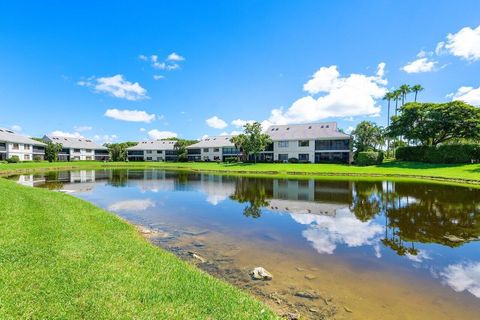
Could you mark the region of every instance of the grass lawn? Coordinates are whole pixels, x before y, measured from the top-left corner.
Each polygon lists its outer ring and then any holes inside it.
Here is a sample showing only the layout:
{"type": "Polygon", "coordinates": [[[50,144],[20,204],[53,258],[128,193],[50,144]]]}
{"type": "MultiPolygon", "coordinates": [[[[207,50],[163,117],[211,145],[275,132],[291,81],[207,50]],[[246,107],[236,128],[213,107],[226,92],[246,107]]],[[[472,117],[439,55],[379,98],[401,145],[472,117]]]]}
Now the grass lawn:
{"type": "MultiPolygon", "coordinates": [[[[274,314],[261,303],[243,292],[202,272],[171,254],[152,245],[138,234],[134,227],[111,214],[75,197],[51,191],[20,186],[13,182],[0,179],[0,319],[32,318],[37,319],[242,319],[266,319],[275,318],[274,314]]],[[[35,164],[21,164],[17,167],[31,167],[35,164]]]]}
{"type": "Polygon", "coordinates": [[[196,163],[143,162],[110,162],[106,163],[92,162],[67,162],[49,163],[45,162],[37,163],[0,164],[0,173],[12,173],[32,170],[62,168],[66,169],[71,168],[153,168],[180,169],[204,171],[212,171],[229,173],[271,175],[281,176],[294,175],[323,176],[327,175],[360,176],[368,177],[374,176],[430,179],[473,184],[480,184],[480,164],[450,164],[433,164],[391,161],[380,165],[363,167],[337,164],[280,164],[266,163],[250,164],[204,163],[200,162],[196,163]]]}

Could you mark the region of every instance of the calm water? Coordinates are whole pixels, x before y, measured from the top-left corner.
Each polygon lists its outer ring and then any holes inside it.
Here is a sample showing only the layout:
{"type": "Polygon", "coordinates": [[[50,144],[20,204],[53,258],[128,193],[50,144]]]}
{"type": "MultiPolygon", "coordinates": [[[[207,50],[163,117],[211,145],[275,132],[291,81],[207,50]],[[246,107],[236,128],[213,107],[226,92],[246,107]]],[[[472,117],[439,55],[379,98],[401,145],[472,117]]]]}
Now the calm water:
{"type": "Polygon", "coordinates": [[[280,312],[296,310],[308,318],[326,317],[367,319],[479,319],[480,306],[480,189],[423,183],[382,181],[262,179],[154,170],[81,170],[11,177],[24,184],[60,190],[86,200],[156,232],[150,235],[153,242],[196,264],[207,272],[224,279],[258,296],[280,312]],[[265,267],[274,277],[271,282],[251,281],[247,272],[257,266],[265,267]],[[298,296],[299,291],[313,293],[315,297],[307,298],[298,296]],[[204,258],[205,264],[192,257],[192,251],[204,258]]]}

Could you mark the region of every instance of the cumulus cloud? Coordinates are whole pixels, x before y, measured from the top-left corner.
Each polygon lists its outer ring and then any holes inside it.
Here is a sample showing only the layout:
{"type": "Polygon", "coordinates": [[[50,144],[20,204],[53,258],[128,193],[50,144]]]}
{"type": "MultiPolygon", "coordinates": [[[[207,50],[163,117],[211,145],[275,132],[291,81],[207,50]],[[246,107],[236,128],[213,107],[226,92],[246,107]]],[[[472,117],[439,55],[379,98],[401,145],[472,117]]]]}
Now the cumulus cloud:
{"type": "Polygon", "coordinates": [[[155,202],[149,199],[136,199],[134,200],[129,200],[119,201],[112,204],[108,206],[108,210],[111,211],[144,211],[148,209],[148,208],[155,207],[155,202]]]}
{"type": "Polygon", "coordinates": [[[254,120],[248,120],[236,119],[231,122],[232,125],[238,128],[242,128],[248,123],[252,123],[256,121],[254,120]]]}
{"type": "Polygon", "coordinates": [[[378,115],[381,109],[377,104],[377,100],[382,98],[387,91],[387,80],[383,78],[385,71],[385,63],[381,62],[378,66],[375,75],[371,76],[360,74],[351,74],[345,77],[341,76],[336,65],[328,67],[322,67],[304,84],[303,88],[309,95],[303,97],[297,100],[286,110],[279,108],[272,110],[269,118],[261,123],[264,130],[271,124],[283,124],[312,122],[327,118],[334,117],[369,116],[378,115]]]}
{"type": "Polygon", "coordinates": [[[148,131],[148,136],[152,139],[157,140],[176,137],[179,135],[177,133],[169,131],[162,131],[155,129],[148,131]]]}
{"type": "Polygon", "coordinates": [[[463,101],[469,104],[477,106],[480,106],[480,87],[476,88],[466,86],[461,86],[455,93],[448,95],[452,97],[452,100],[458,100],[463,101]]]}
{"type": "Polygon", "coordinates": [[[172,53],[168,55],[167,60],[170,61],[184,61],[185,59],[184,57],[174,52],[172,52],[172,53]]]}
{"type": "Polygon", "coordinates": [[[78,132],[65,132],[60,130],[56,130],[54,131],[53,131],[48,135],[60,137],[75,138],[86,138],[78,132]]]}
{"type": "Polygon", "coordinates": [[[79,132],[90,131],[93,129],[91,126],[74,126],[75,131],[79,132]]]}
{"type": "Polygon", "coordinates": [[[139,131],[142,132],[146,132],[146,129],[144,128],[140,128],[139,131]]]}
{"type": "Polygon", "coordinates": [[[101,144],[107,143],[111,143],[115,141],[118,137],[117,135],[114,134],[110,135],[96,135],[92,138],[97,141],[101,144]]]}
{"type": "Polygon", "coordinates": [[[147,90],[140,86],[138,82],[133,83],[125,79],[123,75],[119,74],[109,77],[98,77],[100,78],[91,77],[86,80],[77,81],[77,85],[81,86],[90,87],[94,88],[94,91],[98,93],[106,93],[114,97],[127,100],[134,101],[140,100],[148,98],[147,94],[147,90]]]}
{"type": "Polygon", "coordinates": [[[469,27],[465,27],[456,33],[452,34],[448,34],[446,41],[438,42],[436,49],[437,54],[445,53],[445,52],[464,59],[471,61],[475,61],[480,59],[480,24],[477,28],[473,29],[469,27]]]}
{"type": "Polygon", "coordinates": [[[221,136],[232,135],[238,135],[242,133],[242,131],[234,130],[229,133],[225,131],[220,134],[221,136]]]}
{"type": "MultiPolygon", "coordinates": [[[[150,62],[152,68],[159,70],[175,70],[180,68],[179,62],[186,60],[184,57],[174,52],[167,56],[167,58],[163,60],[159,59],[158,55],[153,54],[149,57],[143,54],[139,55],[139,59],[143,61],[150,62]]],[[[154,76],[154,80],[159,80],[161,76],[154,76]]]]}
{"type": "Polygon", "coordinates": [[[214,116],[206,120],[206,124],[210,127],[217,129],[223,129],[227,127],[227,123],[223,120],[217,117],[218,116],[214,116]]]}
{"type": "Polygon", "coordinates": [[[153,75],[153,79],[156,80],[160,80],[165,78],[165,76],[161,75],[153,75]]]}
{"type": "Polygon", "coordinates": [[[430,72],[435,70],[435,67],[438,62],[430,59],[426,57],[423,57],[407,63],[406,65],[402,67],[402,70],[406,72],[407,73],[419,73],[430,72]]]}
{"type": "Polygon", "coordinates": [[[148,114],[147,112],[138,110],[127,110],[111,109],[107,109],[104,115],[111,118],[118,120],[133,122],[144,122],[149,123],[157,118],[155,114],[148,114]]]}
{"type": "Polygon", "coordinates": [[[467,291],[469,292],[478,298],[480,298],[480,262],[467,262],[469,263],[464,263],[449,265],[439,274],[444,278],[444,282],[457,292],[467,291]]]}

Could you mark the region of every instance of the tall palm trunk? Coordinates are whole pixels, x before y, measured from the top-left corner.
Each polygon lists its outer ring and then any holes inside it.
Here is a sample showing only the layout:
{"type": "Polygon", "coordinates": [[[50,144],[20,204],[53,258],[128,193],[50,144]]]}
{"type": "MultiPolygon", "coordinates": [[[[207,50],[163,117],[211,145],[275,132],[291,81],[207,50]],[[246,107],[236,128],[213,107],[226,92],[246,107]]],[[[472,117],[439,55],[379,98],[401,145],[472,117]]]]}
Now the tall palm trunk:
{"type": "Polygon", "coordinates": [[[415,94],[414,101],[417,102],[417,97],[418,91],[415,91],[415,94]]]}
{"type": "MultiPolygon", "coordinates": [[[[389,127],[390,123],[390,102],[391,102],[389,98],[388,100],[387,117],[387,127],[389,127]]],[[[389,143],[389,139],[387,136],[387,157],[389,154],[389,150],[390,148],[389,143]]]]}

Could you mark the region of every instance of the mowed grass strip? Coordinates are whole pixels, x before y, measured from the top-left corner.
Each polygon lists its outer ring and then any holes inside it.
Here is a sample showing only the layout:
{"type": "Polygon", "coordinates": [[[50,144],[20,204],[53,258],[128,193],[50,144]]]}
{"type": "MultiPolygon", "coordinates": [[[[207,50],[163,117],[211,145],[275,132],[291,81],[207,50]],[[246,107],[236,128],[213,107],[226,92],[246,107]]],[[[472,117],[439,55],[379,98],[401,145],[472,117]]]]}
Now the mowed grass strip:
{"type": "Polygon", "coordinates": [[[74,197],[51,191],[21,186],[0,178],[0,319],[17,319],[21,318],[38,319],[144,319],[271,319],[276,317],[265,305],[243,292],[206,274],[162,249],[152,245],[138,234],[134,227],[112,214],[74,197]]]}

